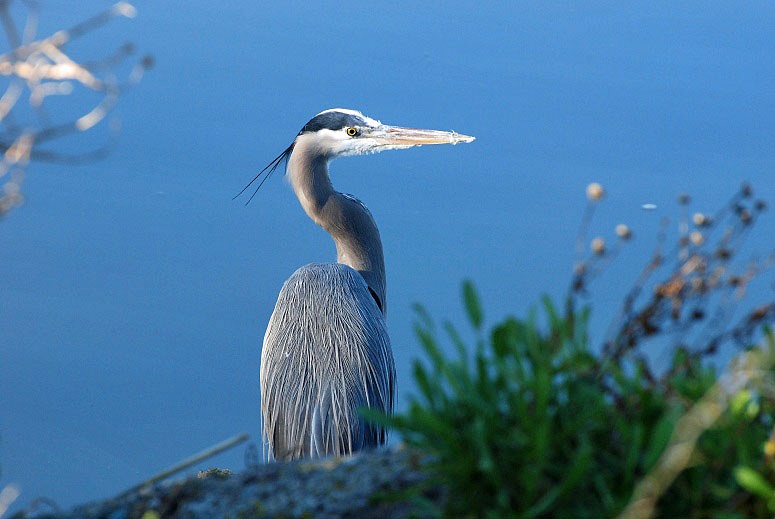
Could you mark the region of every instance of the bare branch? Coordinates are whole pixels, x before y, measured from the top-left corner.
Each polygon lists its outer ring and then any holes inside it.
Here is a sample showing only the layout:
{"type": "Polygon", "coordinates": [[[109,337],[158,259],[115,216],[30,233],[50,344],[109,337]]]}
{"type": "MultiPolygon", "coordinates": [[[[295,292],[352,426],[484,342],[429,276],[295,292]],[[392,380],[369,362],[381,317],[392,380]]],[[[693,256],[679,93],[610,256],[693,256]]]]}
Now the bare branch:
{"type": "Polygon", "coordinates": [[[10,79],[0,99],[0,120],[4,129],[0,135],[0,152],[4,154],[0,166],[0,177],[6,177],[0,197],[0,217],[22,202],[21,185],[23,170],[29,160],[36,160],[72,164],[88,162],[104,157],[112,147],[115,140],[115,132],[110,130],[107,143],[89,151],[78,153],[57,150],[56,148],[39,149],[40,144],[50,144],[63,137],[91,130],[110,115],[123,91],[140,81],[145,71],[152,66],[153,60],[149,56],[140,57],[123,82],[115,77],[114,69],[122,65],[136,51],[132,44],[126,43],[106,55],[90,61],[79,62],[71,58],[65,49],[65,45],[94,31],[117,17],[135,17],[135,8],[127,2],[118,2],[108,9],[65,30],[61,30],[41,39],[36,37],[38,15],[36,3],[30,0],[22,3],[27,9],[22,37],[9,9],[12,0],[0,0],[0,24],[11,47],[10,51],[0,55],[0,75],[10,79]],[[52,120],[45,109],[46,100],[51,96],[67,96],[82,87],[100,95],[96,103],[81,110],[79,115],[63,122],[52,120]],[[24,98],[28,101],[28,110],[20,103],[24,98]]]}

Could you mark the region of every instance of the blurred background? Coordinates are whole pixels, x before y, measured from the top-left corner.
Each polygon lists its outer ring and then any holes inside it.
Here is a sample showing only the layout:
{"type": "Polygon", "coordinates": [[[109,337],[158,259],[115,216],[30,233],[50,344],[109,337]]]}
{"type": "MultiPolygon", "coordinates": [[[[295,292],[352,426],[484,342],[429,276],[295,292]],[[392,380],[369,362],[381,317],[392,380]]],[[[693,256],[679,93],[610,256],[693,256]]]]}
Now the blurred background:
{"type": "MultiPolygon", "coordinates": [[[[587,183],[600,182],[607,192],[592,224],[592,233],[614,241],[614,225],[628,223],[636,237],[593,286],[592,340],[599,340],[630,283],[652,252],[662,217],[677,217],[676,196],[689,192],[692,211],[714,211],[748,180],[759,198],[775,203],[775,4],[764,1],[733,5],[665,2],[526,2],[476,3],[452,1],[409,4],[217,2],[136,2],[137,18],[115,20],[64,47],[77,59],[88,62],[129,41],[155,57],[155,66],[136,87],[122,94],[115,112],[123,127],[115,149],[103,160],[77,165],[32,162],[23,184],[25,203],[0,220],[0,487],[13,482],[22,490],[15,509],[42,495],[64,507],[120,492],[183,458],[243,430],[260,443],[258,364],[265,327],[282,283],[299,265],[336,259],[329,236],[307,218],[281,174],[269,180],[249,205],[231,198],[270,160],[284,150],[307,120],[327,107],[353,108],[389,124],[458,131],[478,138],[471,145],[429,147],[337,160],[330,169],[335,187],[363,199],[378,223],[385,248],[390,313],[388,320],[398,371],[398,409],[412,391],[411,364],[420,349],[412,331],[412,303],[421,302],[435,318],[461,322],[460,281],[468,276],[477,284],[489,323],[509,313],[524,315],[544,292],[560,299],[568,288],[587,183]]],[[[103,1],[40,2],[39,35],[70,26],[111,5],[103,1]]],[[[750,254],[772,250],[775,220],[766,212],[749,239],[750,254]]],[[[243,466],[243,446],[203,464],[238,470],[243,466]]],[[[752,303],[773,300],[772,273],[748,291],[752,303]]],[[[71,145],[87,147],[108,135],[107,120],[71,145]]],[[[78,92],[51,105],[52,118],[80,99],[78,92]]]]}

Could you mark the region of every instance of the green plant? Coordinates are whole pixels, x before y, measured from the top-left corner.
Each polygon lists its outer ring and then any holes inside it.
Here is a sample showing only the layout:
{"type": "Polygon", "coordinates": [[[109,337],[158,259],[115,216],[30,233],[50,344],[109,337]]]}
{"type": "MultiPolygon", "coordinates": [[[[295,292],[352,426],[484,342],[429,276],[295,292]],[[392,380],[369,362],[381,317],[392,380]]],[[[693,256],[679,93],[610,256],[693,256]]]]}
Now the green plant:
{"type": "MultiPolygon", "coordinates": [[[[429,362],[415,362],[414,375],[419,392],[405,413],[378,419],[398,430],[406,442],[431,454],[432,482],[443,489],[443,500],[424,499],[421,487],[413,498],[424,506],[424,512],[449,517],[611,517],[621,512],[630,500],[637,482],[656,466],[670,441],[677,423],[687,410],[712,388],[717,379],[715,370],[679,349],[672,360],[671,377],[656,386],[642,368],[625,369],[610,363],[605,367],[589,349],[586,329],[588,310],[563,317],[546,297],[542,305],[547,324],[541,327],[537,311],[524,321],[511,317],[493,327],[485,338],[480,306],[471,282],[463,284],[468,319],[479,336],[474,353],[470,355],[457,330],[450,323],[444,326],[447,337],[458,351],[452,360],[443,356],[437,328],[419,306],[417,333],[429,362]]],[[[768,438],[775,406],[771,400],[750,399],[741,404],[739,399],[701,438],[686,467],[661,497],[657,507],[663,517],[751,517],[766,513],[768,504],[738,485],[740,463],[753,463],[759,472],[771,471],[761,450],[768,438]]]]}
{"type": "MultiPolygon", "coordinates": [[[[770,332],[760,346],[741,353],[721,375],[707,360],[726,341],[741,343],[774,321],[775,303],[762,304],[733,324],[727,319],[729,298],[771,263],[771,257],[742,277],[732,272],[731,259],[763,204],[755,201],[751,211],[741,205],[752,196],[746,185],[725,208],[711,218],[694,218],[707,237],[728,217],[731,222],[716,244],[695,237],[693,246],[685,232],[679,237],[675,262],[666,262],[662,235],[656,252],[628,295],[601,350],[591,347],[587,330],[590,308],[579,301],[601,264],[619,251],[607,251],[603,239],[595,238],[589,258],[578,263],[569,295],[561,310],[547,298],[524,319],[509,317],[487,330],[479,298],[471,281],[464,282],[462,297],[476,343],[470,348],[456,327],[446,322],[440,330],[421,306],[416,306],[416,331],[427,360],[414,362],[416,393],[405,412],[390,417],[367,411],[366,416],[398,430],[405,442],[428,453],[431,479],[410,496],[423,516],[468,517],[652,517],[770,517],[775,509],[775,369],[775,338],[770,332]],[[655,371],[643,351],[643,344],[658,336],[676,337],[669,364],[655,371]],[[652,287],[646,282],[666,264],[671,269],[652,287]]],[[[632,237],[627,226],[616,227],[622,241],[632,237]]],[[[602,187],[589,196],[593,204],[602,199],[602,187]]],[[[593,212],[588,208],[582,228],[593,212]]]]}

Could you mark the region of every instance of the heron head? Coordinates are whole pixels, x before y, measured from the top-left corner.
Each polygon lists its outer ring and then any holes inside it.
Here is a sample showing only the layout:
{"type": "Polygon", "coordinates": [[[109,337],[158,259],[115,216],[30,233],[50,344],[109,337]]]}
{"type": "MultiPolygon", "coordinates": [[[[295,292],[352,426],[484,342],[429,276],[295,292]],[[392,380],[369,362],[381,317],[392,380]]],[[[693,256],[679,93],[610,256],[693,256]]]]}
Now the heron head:
{"type": "Polygon", "coordinates": [[[368,154],[393,149],[404,149],[417,146],[436,144],[456,144],[462,142],[471,142],[476,138],[451,131],[430,130],[386,125],[355,110],[339,108],[322,111],[307,122],[290,145],[261,171],[235,198],[240,195],[264,173],[268,171],[248,201],[253,198],[263,184],[283,161],[287,162],[297,144],[303,141],[305,150],[310,150],[322,159],[329,160],[343,156],[368,154]]]}
{"type": "Polygon", "coordinates": [[[420,129],[386,125],[377,120],[370,118],[355,110],[337,108],[323,111],[311,119],[298,134],[295,142],[304,140],[315,149],[317,153],[329,160],[342,156],[369,154],[391,149],[403,149],[417,146],[435,144],[454,144],[473,141],[475,137],[459,134],[453,131],[444,131],[420,129]]]}

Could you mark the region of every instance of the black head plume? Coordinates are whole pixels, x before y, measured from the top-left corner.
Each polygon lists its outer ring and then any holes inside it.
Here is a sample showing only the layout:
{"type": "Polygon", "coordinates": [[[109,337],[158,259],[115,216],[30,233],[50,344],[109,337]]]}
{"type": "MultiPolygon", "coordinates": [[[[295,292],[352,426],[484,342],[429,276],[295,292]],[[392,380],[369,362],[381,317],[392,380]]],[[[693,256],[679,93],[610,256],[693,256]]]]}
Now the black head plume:
{"type": "Polygon", "coordinates": [[[279,155],[275,158],[252,179],[238,194],[233,197],[234,200],[241,195],[266,172],[267,172],[263,179],[262,178],[257,187],[245,204],[246,206],[253,199],[264,183],[274,172],[283,161],[287,164],[288,159],[293,150],[295,143],[295,141],[279,155]]]}

